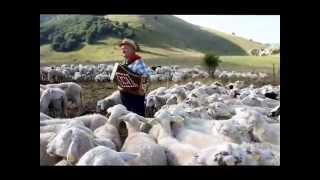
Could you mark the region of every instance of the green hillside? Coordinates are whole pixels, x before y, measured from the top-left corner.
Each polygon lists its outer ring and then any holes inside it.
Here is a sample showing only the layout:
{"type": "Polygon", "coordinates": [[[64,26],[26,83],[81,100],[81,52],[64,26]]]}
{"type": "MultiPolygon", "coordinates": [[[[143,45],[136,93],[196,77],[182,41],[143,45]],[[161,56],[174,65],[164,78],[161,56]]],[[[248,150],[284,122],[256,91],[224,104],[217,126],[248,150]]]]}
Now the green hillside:
{"type": "Polygon", "coordinates": [[[215,30],[202,28],[186,22],[174,16],[168,15],[109,15],[105,16],[61,15],[56,16],[52,15],[50,16],[40,16],[40,42],[42,36],[46,35],[45,43],[40,43],[40,62],[46,63],[69,62],[87,62],[111,61],[121,59],[121,53],[117,45],[122,38],[128,36],[138,42],[140,45],[142,52],[138,52],[146,59],[159,59],[163,60],[182,59],[199,59],[205,52],[213,52],[219,55],[229,56],[230,55],[246,55],[247,50],[254,48],[258,48],[263,46],[261,43],[253,42],[246,39],[221,32],[215,30]],[[60,52],[52,49],[52,41],[58,33],[62,34],[55,43],[64,47],[70,46],[74,48],[66,52],[60,52]],[[94,38],[94,42],[88,44],[86,38],[90,35],[94,38]],[[79,41],[79,45],[75,44],[75,41],[79,41]],[[126,22],[128,27],[123,26],[126,22]]]}

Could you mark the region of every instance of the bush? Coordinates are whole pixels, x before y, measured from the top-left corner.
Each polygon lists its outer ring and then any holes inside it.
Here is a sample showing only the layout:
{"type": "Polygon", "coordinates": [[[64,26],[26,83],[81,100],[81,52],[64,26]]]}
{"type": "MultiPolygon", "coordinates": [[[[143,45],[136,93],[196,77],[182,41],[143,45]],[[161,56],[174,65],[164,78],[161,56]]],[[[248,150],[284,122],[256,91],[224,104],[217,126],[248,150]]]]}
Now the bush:
{"type": "Polygon", "coordinates": [[[64,49],[62,50],[67,51],[71,51],[77,48],[79,45],[80,44],[77,40],[73,39],[68,39],[64,44],[64,49]]]}
{"type": "Polygon", "coordinates": [[[52,38],[52,42],[55,43],[63,43],[65,41],[64,36],[63,34],[55,34],[57,35],[53,35],[52,38]]]}
{"type": "Polygon", "coordinates": [[[124,28],[128,28],[129,27],[127,22],[123,22],[122,25],[124,28]]]}
{"type": "Polygon", "coordinates": [[[94,42],[94,38],[92,33],[87,33],[86,38],[86,42],[89,44],[93,44],[94,42]]]}
{"type": "Polygon", "coordinates": [[[214,74],[216,69],[222,61],[220,60],[219,56],[214,55],[216,54],[208,53],[210,54],[205,54],[204,59],[203,57],[203,61],[205,65],[208,69],[208,73],[213,77],[214,77],[214,74]]]}
{"type": "Polygon", "coordinates": [[[280,48],[276,48],[278,49],[274,49],[272,52],[272,54],[279,54],[280,52],[280,48]]]}
{"type": "Polygon", "coordinates": [[[60,51],[60,43],[56,43],[54,41],[51,45],[51,48],[56,51],[60,51]]]}
{"type": "Polygon", "coordinates": [[[64,40],[72,39],[76,41],[81,41],[81,39],[79,35],[74,33],[69,33],[71,32],[67,33],[66,33],[64,37],[66,39],[64,40]]]}

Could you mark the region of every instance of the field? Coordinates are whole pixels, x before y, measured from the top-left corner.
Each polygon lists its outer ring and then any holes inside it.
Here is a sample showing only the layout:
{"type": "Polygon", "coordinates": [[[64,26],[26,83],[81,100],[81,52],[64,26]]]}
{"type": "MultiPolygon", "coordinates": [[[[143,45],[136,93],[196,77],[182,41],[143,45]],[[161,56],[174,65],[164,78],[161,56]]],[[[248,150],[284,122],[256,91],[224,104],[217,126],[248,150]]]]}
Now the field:
{"type": "MultiPolygon", "coordinates": [[[[68,53],[51,52],[49,45],[40,46],[40,55],[43,54],[45,58],[41,58],[41,65],[57,65],[66,63],[85,64],[108,63],[112,63],[121,61],[122,57],[120,49],[117,45],[119,39],[113,38],[109,38],[99,42],[95,45],[86,46],[80,50],[68,53]]],[[[222,62],[218,69],[222,70],[244,72],[264,72],[269,74],[269,78],[259,81],[252,81],[245,80],[246,83],[261,84],[266,84],[271,83],[276,84],[280,84],[280,76],[279,72],[280,64],[280,55],[276,56],[265,56],[261,57],[253,56],[220,56],[222,62]],[[275,76],[273,80],[273,66],[274,65],[275,76]]],[[[178,65],[182,67],[193,67],[196,65],[203,65],[202,60],[203,54],[199,52],[195,51],[173,48],[170,49],[166,48],[159,48],[142,45],[142,50],[144,51],[137,53],[143,57],[147,65],[151,66],[160,65],[178,65]]],[[[80,83],[84,90],[84,98],[85,110],[94,111],[97,101],[104,98],[117,89],[112,83],[101,83],[89,82],[87,83],[80,83]]],[[[152,84],[151,89],[155,89],[161,86],[170,86],[174,84],[174,82],[158,82],[152,84]]],[[[218,79],[207,78],[209,79],[199,79],[199,81],[206,83],[212,83],[218,79]]],[[[185,83],[187,82],[181,82],[178,84],[185,83]]]]}
{"type": "MultiPolygon", "coordinates": [[[[44,46],[40,47],[40,62],[42,64],[48,65],[68,63],[73,63],[77,64],[80,63],[84,64],[105,63],[112,63],[121,61],[123,59],[121,53],[120,48],[115,45],[114,47],[109,46],[107,47],[103,47],[99,45],[93,46],[85,46],[82,50],[67,53],[51,52],[49,45],[44,46]],[[51,54],[49,55],[45,55],[46,58],[42,58],[41,54],[51,54]]],[[[179,65],[183,67],[191,67],[197,65],[202,65],[202,60],[203,54],[199,52],[195,51],[188,51],[181,49],[174,48],[170,49],[156,48],[148,47],[144,47],[142,52],[137,53],[142,56],[147,64],[150,66],[159,65],[179,65]]],[[[220,68],[227,70],[244,71],[248,71],[272,73],[273,69],[273,63],[275,66],[275,70],[278,71],[280,64],[280,56],[264,56],[260,57],[256,56],[221,56],[222,63],[220,68]]],[[[112,39],[111,42],[115,43],[112,39]]]]}
{"type": "MultiPolygon", "coordinates": [[[[244,80],[248,84],[252,83],[261,85],[271,83],[276,85],[280,83],[280,76],[279,72],[280,64],[280,56],[265,56],[261,57],[253,56],[221,56],[222,63],[219,68],[221,70],[244,72],[264,72],[269,74],[269,77],[263,80],[256,81],[248,80],[244,80]],[[273,63],[275,68],[275,76],[273,80],[273,63]]],[[[193,67],[196,65],[202,65],[202,60],[203,54],[192,52],[181,53],[183,52],[178,50],[167,51],[163,49],[150,48],[146,48],[145,52],[139,53],[144,59],[149,66],[160,65],[179,65],[182,67],[193,67]],[[163,54],[163,58],[158,54],[163,54]]],[[[79,83],[84,90],[83,97],[85,107],[84,110],[94,111],[97,101],[106,97],[116,90],[115,84],[107,83],[102,83],[88,82],[86,83],[79,83]]],[[[104,63],[113,63],[120,60],[121,55],[119,49],[115,48],[116,49],[104,49],[95,53],[95,56],[109,57],[105,54],[112,52],[115,54],[108,61],[101,59],[88,61],[90,60],[80,59],[76,61],[68,60],[58,60],[50,61],[48,60],[41,63],[47,65],[70,63],[81,63],[85,64],[104,63]],[[117,59],[113,57],[119,57],[117,59]]],[[[163,86],[170,86],[174,84],[174,82],[159,82],[151,84],[151,90],[163,86]]],[[[80,52],[77,53],[70,53],[70,59],[77,57],[86,56],[86,53],[80,52]]],[[[211,83],[219,79],[207,78],[209,79],[197,79],[204,83],[211,83]]],[[[88,47],[88,49],[84,48],[85,51],[91,51],[92,46],[88,47]]],[[[231,79],[223,82],[234,81],[237,79],[231,79]]],[[[59,53],[55,53],[55,57],[59,58],[59,53]]],[[[178,84],[187,83],[187,81],[178,83],[178,84]]]]}

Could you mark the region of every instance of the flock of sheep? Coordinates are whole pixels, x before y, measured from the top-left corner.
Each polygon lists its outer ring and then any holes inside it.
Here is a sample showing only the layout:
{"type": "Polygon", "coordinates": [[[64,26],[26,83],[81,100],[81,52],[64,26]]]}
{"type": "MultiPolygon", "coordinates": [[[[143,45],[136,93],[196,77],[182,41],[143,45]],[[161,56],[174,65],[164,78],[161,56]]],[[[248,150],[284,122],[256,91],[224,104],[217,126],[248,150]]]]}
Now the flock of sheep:
{"type": "Polygon", "coordinates": [[[146,95],[146,106],[147,116],[143,117],[127,110],[121,103],[120,95],[118,91],[97,102],[97,113],[78,116],[72,118],[68,116],[68,109],[81,109],[81,87],[73,82],[68,82],[57,84],[40,85],[40,165],[62,165],[66,166],[83,165],[137,166],[144,165],[174,166],[179,165],[280,165],[280,86],[267,85],[260,87],[249,86],[244,88],[243,80],[224,85],[218,82],[207,85],[197,81],[170,87],[159,87],[146,95]],[[125,122],[128,135],[123,141],[120,137],[119,127],[121,122],[125,122]]]}
{"type": "MultiPolygon", "coordinates": [[[[90,81],[101,82],[109,82],[111,73],[113,69],[113,65],[109,64],[86,65],[78,64],[80,65],[70,64],[71,65],[65,64],[56,67],[52,67],[46,66],[40,67],[40,82],[58,83],[71,81],[76,82],[90,81]]],[[[182,68],[176,65],[172,66],[162,66],[154,67],[150,68],[150,79],[152,82],[159,81],[169,81],[180,82],[189,78],[195,79],[196,78],[206,78],[210,76],[206,71],[202,70],[200,66],[196,66],[193,68],[182,68]]],[[[240,77],[254,79],[267,77],[267,73],[250,73],[252,72],[243,73],[231,71],[232,72],[216,70],[215,75],[220,78],[225,78],[240,77]]]]}

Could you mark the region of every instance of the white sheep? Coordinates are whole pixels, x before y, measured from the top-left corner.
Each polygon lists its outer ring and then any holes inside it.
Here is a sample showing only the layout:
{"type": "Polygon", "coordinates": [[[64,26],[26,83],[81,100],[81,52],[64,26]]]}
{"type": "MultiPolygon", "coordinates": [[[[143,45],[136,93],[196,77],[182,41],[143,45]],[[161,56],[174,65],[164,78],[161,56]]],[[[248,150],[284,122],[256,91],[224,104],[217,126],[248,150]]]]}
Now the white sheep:
{"type": "Polygon", "coordinates": [[[66,158],[68,162],[74,163],[78,161],[84,153],[85,153],[94,147],[95,145],[94,140],[93,142],[94,137],[92,131],[89,129],[85,130],[83,130],[87,128],[83,126],[81,128],[78,126],[71,126],[61,129],[59,132],[54,138],[54,139],[50,141],[48,145],[47,152],[48,154],[55,155],[66,158]]]}
{"type": "Polygon", "coordinates": [[[237,108],[236,110],[236,114],[233,118],[235,119],[241,124],[248,127],[253,129],[253,135],[257,138],[262,142],[267,142],[278,145],[280,144],[280,124],[278,123],[273,123],[271,124],[267,123],[267,117],[262,115],[262,114],[254,110],[246,108],[237,108]]]}
{"type": "Polygon", "coordinates": [[[122,144],[121,141],[119,133],[117,127],[113,126],[112,124],[106,123],[102,126],[101,126],[94,131],[94,135],[99,138],[104,139],[110,140],[111,142],[115,144],[115,150],[119,150],[122,144]]]}
{"type": "Polygon", "coordinates": [[[150,123],[154,124],[158,122],[159,123],[160,123],[159,133],[157,135],[157,140],[158,144],[159,144],[166,148],[167,156],[168,161],[169,165],[192,165],[193,163],[193,158],[194,154],[199,150],[193,146],[189,144],[182,143],[172,136],[172,130],[171,132],[170,122],[174,122],[178,120],[178,119],[171,117],[166,113],[161,113],[157,115],[157,117],[150,123]]]}
{"type": "Polygon", "coordinates": [[[259,165],[259,159],[261,156],[257,153],[253,153],[247,149],[247,148],[242,145],[240,145],[232,143],[224,143],[219,145],[210,147],[202,150],[194,156],[194,163],[197,165],[222,165],[226,166],[243,165],[259,165]]]}
{"type": "Polygon", "coordinates": [[[123,152],[118,152],[106,147],[102,146],[98,146],[94,148],[93,148],[84,154],[80,159],[76,165],[79,166],[90,166],[88,165],[97,166],[127,166],[129,162],[139,157],[139,154],[123,152]]]}
{"type": "Polygon", "coordinates": [[[250,129],[244,126],[240,125],[236,120],[232,119],[227,119],[229,120],[225,120],[221,121],[222,120],[216,121],[212,121],[213,124],[211,128],[212,132],[211,132],[214,136],[218,136],[223,138],[225,142],[235,143],[240,144],[244,142],[252,142],[252,140],[249,131],[251,130],[250,129]]]}
{"type": "Polygon", "coordinates": [[[164,148],[156,143],[155,139],[151,136],[143,132],[141,132],[142,126],[143,128],[144,123],[139,120],[140,119],[138,115],[134,113],[130,113],[126,115],[121,117],[121,118],[126,124],[127,130],[128,128],[128,135],[122,147],[121,151],[124,152],[136,153],[140,154],[140,157],[134,160],[129,164],[133,165],[167,165],[167,159],[164,148]]]}
{"type": "Polygon", "coordinates": [[[67,98],[65,92],[60,89],[56,88],[49,88],[45,90],[44,90],[40,98],[40,112],[42,112],[53,117],[66,117],[67,115],[67,98]]]}
{"type": "Polygon", "coordinates": [[[62,159],[62,160],[55,164],[55,166],[73,166],[73,164],[69,162],[65,159],[62,159]]]}
{"type": "Polygon", "coordinates": [[[53,165],[57,163],[60,159],[59,157],[55,156],[51,156],[46,152],[47,150],[47,146],[50,141],[54,138],[56,134],[54,133],[40,133],[40,165],[53,165]]]}
{"type": "Polygon", "coordinates": [[[53,118],[41,112],[40,113],[40,121],[51,119],[53,119],[53,118]]]}
{"type": "Polygon", "coordinates": [[[120,96],[120,92],[118,91],[113,92],[110,96],[109,96],[103,99],[98,101],[97,103],[97,107],[96,108],[97,112],[104,112],[109,108],[113,106],[118,104],[122,104],[121,98],[120,96]]]}
{"type": "Polygon", "coordinates": [[[45,132],[46,126],[49,131],[52,129],[56,132],[57,131],[59,131],[62,126],[63,125],[69,123],[80,124],[84,124],[85,126],[93,131],[100,127],[101,126],[103,126],[108,120],[106,117],[100,114],[89,114],[85,115],[73,118],[61,119],[53,119],[40,121],[40,130],[43,126],[45,132]]]}
{"type": "Polygon", "coordinates": [[[210,104],[208,105],[210,106],[208,106],[210,110],[214,110],[213,111],[211,115],[214,119],[227,119],[231,118],[231,117],[234,113],[231,108],[230,108],[225,104],[221,102],[215,102],[210,104]]]}
{"type": "Polygon", "coordinates": [[[222,138],[218,136],[214,136],[211,134],[209,134],[204,131],[194,130],[188,126],[184,124],[184,121],[188,121],[189,120],[178,116],[174,117],[182,119],[177,123],[173,123],[172,129],[173,135],[178,140],[183,143],[189,144],[199,149],[203,149],[211,146],[221,144],[223,139],[222,138]]]}
{"type": "Polygon", "coordinates": [[[80,113],[82,105],[82,90],[81,86],[73,82],[64,82],[66,83],[54,84],[47,84],[46,86],[49,88],[58,88],[62,89],[65,93],[69,101],[74,104],[74,107],[72,108],[76,108],[78,109],[78,113],[80,113]]]}

